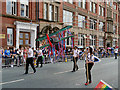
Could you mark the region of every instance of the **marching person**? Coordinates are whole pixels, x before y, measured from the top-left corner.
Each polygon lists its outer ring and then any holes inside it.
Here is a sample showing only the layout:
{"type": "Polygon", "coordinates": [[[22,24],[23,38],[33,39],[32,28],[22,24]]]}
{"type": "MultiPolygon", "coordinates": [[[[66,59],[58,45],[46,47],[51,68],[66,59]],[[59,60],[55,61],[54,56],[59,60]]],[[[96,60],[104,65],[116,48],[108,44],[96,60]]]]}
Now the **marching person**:
{"type": "Polygon", "coordinates": [[[119,48],[115,48],[114,53],[115,51],[115,59],[117,59],[118,49],[119,48]]]}
{"type": "Polygon", "coordinates": [[[33,49],[32,51],[31,46],[28,47],[28,53],[27,51],[28,56],[26,62],[26,70],[25,74],[28,74],[28,71],[29,63],[34,71],[35,74],[36,70],[33,63],[33,49]]]}
{"type": "Polygon", "coordinates": [[[86,74],[86,81],[85,85],[89,85],[87,84],[92,83],[91,76],[91,70],[94,64],[94,60],[93,49],[94,48],[90,47],[89,47],[87,52],[86,50],[86,55],[87,55],[85,59],[86,64],[85,62],[86,74]]]}
{"type": "Polygon", "coordinates": [[[79,53],[77,47],[78,46],[75,46],[73,52],[73,59],[74,65],[72,73],[73,72],[74,72],[78,70],[78,66],[77,63],[79,55],[79,53]]]}
{"type": "Polygon", "coordinates": [[[43,62],[42,58],[43,54],[41,49],[39,47],[38,54],[37,64],[36,69],[39,65],[39,62],[41,62],[41,66],[39,67],[42,67],[43,62]]]}

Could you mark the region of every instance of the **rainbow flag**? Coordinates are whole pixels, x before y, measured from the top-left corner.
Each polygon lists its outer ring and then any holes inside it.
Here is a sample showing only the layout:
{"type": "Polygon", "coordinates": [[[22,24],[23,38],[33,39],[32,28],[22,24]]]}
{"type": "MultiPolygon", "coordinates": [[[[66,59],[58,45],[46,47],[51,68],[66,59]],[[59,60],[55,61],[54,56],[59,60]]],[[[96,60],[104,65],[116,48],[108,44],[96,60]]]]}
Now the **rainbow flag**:
{"type": "Polygon", "coordinates": [[[2,50],[0,50],[0,59],[2,56],[2,50]]]}
{"type": "Polygon", "coordinates": [[[101,80],[95,88],[94,90],[113,90],[113,88],[102,80],[101,80]]]}

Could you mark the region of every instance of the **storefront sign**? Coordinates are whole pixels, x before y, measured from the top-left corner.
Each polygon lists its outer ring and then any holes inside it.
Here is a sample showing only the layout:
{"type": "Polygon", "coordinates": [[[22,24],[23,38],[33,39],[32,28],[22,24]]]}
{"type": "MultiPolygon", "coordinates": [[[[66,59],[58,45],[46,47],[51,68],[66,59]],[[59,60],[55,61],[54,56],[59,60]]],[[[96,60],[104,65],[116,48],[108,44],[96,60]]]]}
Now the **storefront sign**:
{"type": "Polygon", "coordinates": [[[0,39],[5,39],[5,34],[0,34],[0,39]]]}

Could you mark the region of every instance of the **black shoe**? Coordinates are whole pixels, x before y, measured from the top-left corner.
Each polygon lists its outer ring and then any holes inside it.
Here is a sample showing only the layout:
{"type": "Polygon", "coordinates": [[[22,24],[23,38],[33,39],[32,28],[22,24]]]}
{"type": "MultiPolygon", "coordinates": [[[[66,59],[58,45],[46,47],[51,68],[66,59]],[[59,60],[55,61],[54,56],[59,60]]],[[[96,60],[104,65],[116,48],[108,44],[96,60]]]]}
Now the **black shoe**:
{"type": "Polygon", "coordinates": [[[91,81],[89,81],[89,84],[93,82],[91,81]]]}
{"type": "Polygon", "coordinates": [[[70,72],[76,72],[74,70],[70,72]]]}
{"type": "Polygon", "coordinates": [[[38,66],[34,67],[37,68],[38,68],[38,66]]]}
{"type": "Polygon", "coordinates": [[[36,73],[36,70],[34,70],[34,73],[36,73]]]}
{"type": "Polygon", "coordinates": [[[27,74],[29,73],[25,73],[23,74],[27,74]]]}

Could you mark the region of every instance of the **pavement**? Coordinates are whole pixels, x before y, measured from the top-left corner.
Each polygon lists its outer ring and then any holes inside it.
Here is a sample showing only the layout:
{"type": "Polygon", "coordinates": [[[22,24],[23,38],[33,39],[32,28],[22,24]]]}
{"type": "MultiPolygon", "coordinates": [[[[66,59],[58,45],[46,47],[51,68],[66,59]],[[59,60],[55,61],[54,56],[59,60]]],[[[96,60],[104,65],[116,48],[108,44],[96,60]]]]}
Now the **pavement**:
{"type": "Polygon", "coordinates": [[[24,75],[24,71],[25,71],[23,66],[19,67],[9,68],[3,68],[2,71],[2,83],[0,83],[0,87],[2,84],[2,88],[95,88],[96,86],[100,81],[101,80],[105,81],[105,82],[114,88],[118,88],[118,85],[120,89],[120,87],[118,83],[118,73],[119,73],[120,76],[120,72],[118,72],[118,62],[120,64],[118,61],[118,59],[114,59],[114,57],[110,57],[112,58],[105,58],[101,59],[101,62],[95,64],[92,70],[92,83],[87,86],[84,85],[85,81],[86,81],[85,76],[85,64],[84,60],[79,60],[78,62],[79,70],[76,72],[71,72],[73,67],[73,62],[71,61],[64,63],[66,62],[60,62],[53,64],[54,63],[46,64],[41,68],[40,68],[35,69],[38,71],[34,74],[32,73],[33,71],[30,66],[29,70],[29,74],[28,75],[24,75]]]}

